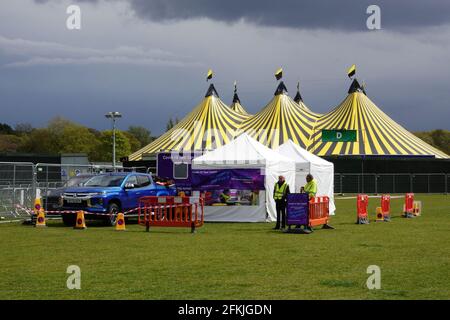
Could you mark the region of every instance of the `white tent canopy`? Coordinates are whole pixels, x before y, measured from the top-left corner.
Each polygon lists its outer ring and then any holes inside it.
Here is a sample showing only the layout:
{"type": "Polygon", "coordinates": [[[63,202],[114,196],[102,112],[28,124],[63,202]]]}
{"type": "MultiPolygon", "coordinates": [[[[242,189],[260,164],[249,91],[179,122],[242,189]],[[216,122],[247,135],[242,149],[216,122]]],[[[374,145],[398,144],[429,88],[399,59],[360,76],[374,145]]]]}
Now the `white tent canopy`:
{"type": "Polygon", "coordinates": [[[328,196],[330,200],[330,214],[334,214],[336,208],[334,201],[334,164],[310,153],[293,142],[293,141],[289,140],[288,141],[274,150],[284,156],[295,161],[296,167],[295,184],[291,184],[296,188],[291,188],[290,192],[299,192],[301,186],[306,185],[306,176],[309,172],[312,174],[317,183],[318,187],[317,195],[322,196],[328,196]]]}
{"type": "Polygon", "coordinates": [[[226,145],[193,159],[192,169],[203,169],[225,169],[254,168],[261,169],[265,177],[265,194],[260,194],[261,206],[238,206],[216,207],[205,207],[205,221],[228,221],[251,222],[276,221],[276,215],[275,203],[273,199],[273,189],[279,175],[283,175],[289,185],[294,185],[295,177],[295,162],[292,160],[266,147],[249,136],[245,132],[226,145]]]}

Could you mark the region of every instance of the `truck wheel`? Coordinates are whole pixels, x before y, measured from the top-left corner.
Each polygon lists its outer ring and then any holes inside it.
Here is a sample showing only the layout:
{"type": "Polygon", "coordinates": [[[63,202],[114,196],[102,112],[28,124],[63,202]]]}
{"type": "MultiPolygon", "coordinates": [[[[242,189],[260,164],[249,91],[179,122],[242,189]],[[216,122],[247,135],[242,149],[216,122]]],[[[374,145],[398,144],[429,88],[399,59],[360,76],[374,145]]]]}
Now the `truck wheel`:
{"type": "Polygon", "coordinates": [[[75,225],[76,218],[76,214],[70,213],[68,214],[62,214],[62,216],[63,224],[67,226],[74,227],[75,225]]]}
{"type": "Polygon", "coordinates": [[[118,213],[120,212],[120,208],[118,204],[114,203],[110,203],[108,207],[108,210],[109,216],[107,216],[105,223],[110,226],[115,226],[116,221],[118,213]]]}

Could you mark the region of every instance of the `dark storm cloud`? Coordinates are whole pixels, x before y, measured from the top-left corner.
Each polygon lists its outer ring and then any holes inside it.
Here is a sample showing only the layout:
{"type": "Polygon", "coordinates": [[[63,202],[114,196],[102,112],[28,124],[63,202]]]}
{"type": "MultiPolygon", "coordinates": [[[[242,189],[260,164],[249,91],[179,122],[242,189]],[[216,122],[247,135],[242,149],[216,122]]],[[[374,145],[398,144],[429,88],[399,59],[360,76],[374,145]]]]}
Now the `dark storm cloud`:
{"type": "MultiPolygon", "coordinates": [[[[428,26],[435,26],[450,23],[450,0],[348,0],[344,1],[332,0],[309,0],[305,1],[297,0],[229,0],[225,1],[213,0],[120,0],[129,2],[132,8],[139,17],[153,21],[161,22],[185,20],[199,18],[208,18],[213,20],[231,23],[243,20],[259,25],[312,29],[316,28],[350,30],[360,30],[366,28],[366,20],[368,16],[366,10],[369,5],[374,4],[381,6],[382,29],[404,29],[428,26]]],[[[98,0],[78,0],[78,2],[101,2],[98,0]]],[[[34,0],[40,3],[46,2],[51,0],[34,0]]]]}

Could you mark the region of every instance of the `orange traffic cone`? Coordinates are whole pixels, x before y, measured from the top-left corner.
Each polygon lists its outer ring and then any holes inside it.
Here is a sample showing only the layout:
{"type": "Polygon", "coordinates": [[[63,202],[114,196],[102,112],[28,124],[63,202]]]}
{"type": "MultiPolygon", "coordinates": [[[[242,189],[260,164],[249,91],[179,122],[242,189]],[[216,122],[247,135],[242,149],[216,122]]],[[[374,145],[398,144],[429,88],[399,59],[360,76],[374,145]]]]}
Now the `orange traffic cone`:
{"type": "Polygon", "coordinates": [[[123,213],[119,213],[117,217],[116,224],[116,230],[119,231],[125,231],[126,229],[125,224],[125,220],[124,215],[123,213]]]}
{"type": "Polygon", "coordinates": [[[413,215],[416,216],[420,216],[421,214],[421,202],[419,201],[414,201],[413,206],[413,215]]]}
{"type": "Polygon", "coordinates": [[[377,207],[376,210],[376,222],[383,222],[384,220],[384,216],[382,210],[382,208],[381,207],[377,207]]]}
{"type": "Polygon", "coordinates": [[[36,198],[35,200],[34,207],[34,212],[36,216],[36,220],[35,227],[46,227],[45,214],[44,210],[41,203],[41,199],[40,198],[36,198]]]}
{"type": "Polygon", "coordinates": [[[77,214],[76,223],[74,227],[74,229],[87,229],[85,222],[84,213],[83,211],[78,211],[77,214]]]}

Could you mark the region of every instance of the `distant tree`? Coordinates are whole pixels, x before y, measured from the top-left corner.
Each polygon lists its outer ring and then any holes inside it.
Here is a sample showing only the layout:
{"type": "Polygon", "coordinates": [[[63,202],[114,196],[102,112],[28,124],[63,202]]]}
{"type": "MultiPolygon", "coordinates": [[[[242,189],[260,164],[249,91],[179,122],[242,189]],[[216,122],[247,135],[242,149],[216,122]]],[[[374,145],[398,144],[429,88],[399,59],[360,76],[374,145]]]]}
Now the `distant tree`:
{"type": "Polygon", "coordinates": [[[40,129],[35,129],[28,135],[23,137],[22,143],[18,150],[18,151],[22,152],[35,153],[42,153],[55,154],[59,153],[58,144],[54,136],[47,128],[38,128],[40,129]]]}
{"type": "Polygon", "coordinates": [[[171,130],[174,126],[174,122],[173,122],[172,118],[170,118],[167,123],[166,126],[166,131],[167,131],[171,130]]]}
{"type": "MultiPolygon", "coordinates": [[[[30,133],[21,135],[23,139],[21,145],[18,149],[23,152],[38,153],[48,153],[52,154],[69,153],[85,153],[91,156],[99,144],[99,139],[85,127],[65,119],[58,117],[50,121],[47,128],[33,129],[30,133]]],[[[28,131],[27,127],[23,128],[28,131]]]]}
{"type": "Polygon", "coordinates": [[[414,135],[421,139],[427,143],[431,145],[433,145],[433,140],[429,132],[414,132],[414,135]]]}
{"type": "Polygon", "coordinates": [[[15,133],[18,135],[26,135],[31,133],[33,129],[33,127],[31,124],[27,123],[17,123],[15,127],[15,133]]]}
{"type": "Polygon", "coordinates": [[[49,122],[47,127],[53,134],[58,135],[62,134],[65,127],[75,125],[73,124],[76,124],[69,120],[59,116],[52,118],[49,122]]]}
{"type": "Polygon", "coordinates": [[[98,147],[98,139],[88,128],[60,117],[56,117],[49,122],[48,129],[52,136],[52,138],[55,142],[58,153],[81,153],[92,154],[93,150],[98,147]]]}
{"type": "Polygon", "coordinates": [[[131,153],[132,152],[134,152],[140,149],[141,147],[141,142],[132,134],[128,131],[122,131],[122,132],[126,137],[128,140],[130,144],[131,153]]]}
{"type": "Polygon", "coordinates": [[[5,123],[0,123],[0,134],[12,135],[14,132],[13,128],[7,124],[5,123]]]}
{"type": "Polygon", "coordinates": [[[88,128],[89,132],[93,134],[95,137],[99,138],[101,135],[101,131],[98,130],[93,128],[88,128]]]}
{"type": "Polygon", "coordinates": [[[177,116],[174,121],[172,118],[169,118],[169,120],[166,125],[166,131],[169,131],[170,130],[179,123],[179,120],[177,116]]]}
{"type": "Polygon", "coordinates": [[[442,151],[448,155],[450,155],[450,131],[447,130],[437,129],[432,131],[426,132],[415,132],[414,134],[421,139],[433,146],[442,151]]]}
{"type": "Polygon", "coordinates": [[[0,134],[0,152],[17,152],[20,147],[22,143],[22,138],[15,135],[4,134],[0,134]]]}
{"type": "Polygon", "coordinates": [[[450,131],[439,129],[438,129],[431,132],[431,136],[433,140],[435,146],[443,151],[447,154],[450,155],[450,131]]]}
{"type": "MultiPolygon", "coordinates": [[[[112,145],[113,141],[112,136],[112,130],[107,130],[102,132],[99,141],[99,145],[93,153],[91,160],[96,161],[101,161],[108,162],[112,161],[112,145]]],[[[116,130],[116,158],[117,162],[122,157],[128,156],[131,152],[131,146],[129,141],[126,135],[122,131],[116,130]]]]}
{"type": "Polygon", "coordinates": [[[62,133],[58,140],[60,153],[82,153],[91,154],[94,149],[98,147],[98,141],[96,137],[85,127],[80,126],[72,124],[73,125],[68,125],[63,128],[62,133]]]}
{"type": "Polygon", "coordinates": [[[129,133],[135,137],[139,142],[140,143],[140,147],[143,147],[149,144],[153,139],[151,135],[151,131],[144,127],[140,126],[130,126],[128,129],[128,133],[129,133]]]}

